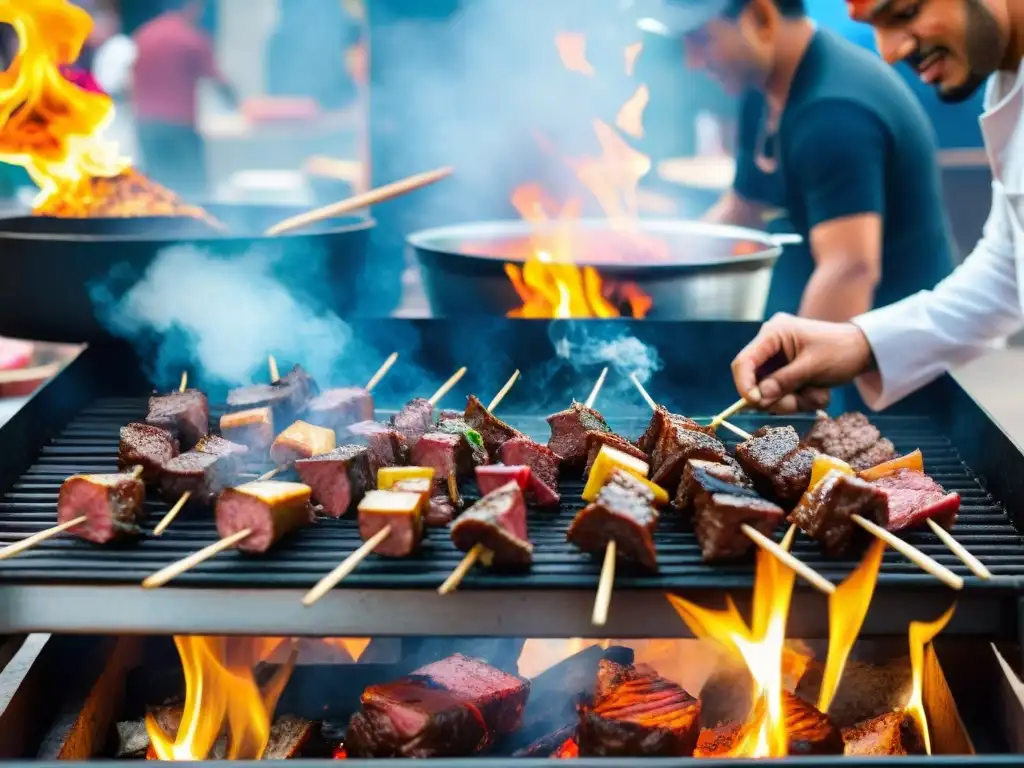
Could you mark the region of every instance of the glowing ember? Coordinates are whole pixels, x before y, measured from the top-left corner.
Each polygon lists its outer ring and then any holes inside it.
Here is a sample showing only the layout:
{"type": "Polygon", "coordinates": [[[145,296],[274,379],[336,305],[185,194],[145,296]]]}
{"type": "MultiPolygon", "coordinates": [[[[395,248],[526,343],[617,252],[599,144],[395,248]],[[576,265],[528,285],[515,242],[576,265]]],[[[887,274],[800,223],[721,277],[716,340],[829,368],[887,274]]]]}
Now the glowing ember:
{"type": "Polygon", "coordinates": [[[552,758],[557,759],[574,759],[579,757],[579,747],[576,741],[570,738],[565,742],[552,754],[552,758]]]}
{"type": "Polygon", "coordinates": [[[956,606],[955,604],[934,622],[911,622],[909,629],[909,640],[912,675],[912,692],[905,709],[915,721],[921,733],[927,755],[932,755],[931,743],[927,719],[923,701],[923,682],[926,651],[931,651],[930,646],[935,637],[945,629],[954,614],[956,606]]]}
{"type": "Polygon", "coordinates": [[[334,752],[332,757],[336,760],[342,760],[347,759],[347,751],[343,746],[339,746],[334,752]]]}
{"type": "Polygon", "coordinates": [[[76,60],[92,29],[92,18],[83,10],[67,0],[8,0],[0,5],[0,21],[11,25],[17,32],[20,48],[12,64],[0,76],[0,161],[24,167],[41,191],[34,205],[36,214],[69,217],[158,215],[163,214],[203,216],[202,210],[181,204],[172,193],[130,170],[131,162],[120,155],[116,145],[101,138],[102,131],[111,122],[115,108],[109,96],[69,81],[63,74],[76,60]]]}

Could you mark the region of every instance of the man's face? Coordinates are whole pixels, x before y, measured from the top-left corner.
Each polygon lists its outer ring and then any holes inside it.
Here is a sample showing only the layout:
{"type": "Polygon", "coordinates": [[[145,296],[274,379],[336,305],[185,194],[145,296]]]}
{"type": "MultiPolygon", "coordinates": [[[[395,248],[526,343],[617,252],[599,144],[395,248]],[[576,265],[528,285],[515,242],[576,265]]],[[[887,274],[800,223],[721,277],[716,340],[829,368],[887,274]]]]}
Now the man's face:
{"type": "Polygon", "coordinates": [[[904,59],[917,70],[923,82],[933,86],[942,100],[952,104],[968,99],[1000,65],[1005,55],[1008,38],[1005,13],[1000,13],[996,4],[1004,0],[891,0],[869,19],[875,28],[880,52],[891,64],[904,59]]]}
{"type": "Polygon", "coordinates": [[[727,92],[736,95],[752,87],[763,87],[774,58],[772,41],[765,36],[745,11],[738,19],[719,18],[712,20],[700,29],[683,37],[687,67],[692,70],[706,70],[717,79],[727,92]]]}

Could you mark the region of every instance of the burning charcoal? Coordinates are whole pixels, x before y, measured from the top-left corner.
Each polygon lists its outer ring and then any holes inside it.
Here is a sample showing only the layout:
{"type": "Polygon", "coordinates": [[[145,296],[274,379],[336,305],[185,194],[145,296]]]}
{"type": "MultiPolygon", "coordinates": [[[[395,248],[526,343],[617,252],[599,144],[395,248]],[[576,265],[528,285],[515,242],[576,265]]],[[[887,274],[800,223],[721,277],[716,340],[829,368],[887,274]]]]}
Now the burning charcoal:
{"type": "Polygon", "coordinates": [[[108,474],[104,475],[78,475],[67,478],[61,486],[58,498],[58,524],[68,522],[84,515],[88,519],[83,523],[70,528],[68,532],[85,540],[98,544],[105,544],[120,539],[138,536],[141,532],[139,525],[144,516],[145,484],[132,474],[108,474]]]}
{"type": "Polygon", "coordinates": [[[700,702],[678,685],[660,676],[652,669],[644,665],[626,667],[607,660],[602,660],[597,693],[593,705],[581,707],[578,734],[579,753],[581,757],[624,757],[641,758],[664,757],[688,757],[693,755],[699,734],[700,702]]]}
{"type": "Polygon", "coordinates": [[[311,489],[303,484],[270,480],[254,482],[223,490],[217,501],[215,511],[218,534],[222,538],[226,538],[244,529],[251,529],[252,533],[237,545],[238,549],[252,553],[265,553],[277,542],[286,535],[315,522],[315,515],[311,502],[311,489]]]}
{"type": "Polygon", "coordinates": [[[452,527],[450,536],[457,549],[467,553],[476,546],[481,545],[492,554],[494,566],[525,568],[532,564],[533,546],[528,539],[525,505],[521,488],[514,480],[487,495],[466,511],[452,527]]]}
{"type": "Polygon", "coordinates": [[[845,754],[851,756],[904,756],[925,754],[925,750],[919,727],[911,716],[905,711],[885,713],[872,719],[842,730],[842,736],[845,743],[845,754]]]}
{"type": "Polygon", "coordinates": [[[858,514],[885,528],[888,522],[889,512],[886,494],[871,484],[858,478],[833,471],[807,493],[790,515],[789,521],[797,525],[809,536],[819,541],[827,555],[840,556],[861,529],[850,519],[852,514],[858,514]]]}
{"type": "Polygon", "coordinates": [[[347,731],[346,748],[351,758],[414,758],[469,757],[499,738],[519,728],[530,687],[529,681],[503,672],[480,661],[457,654],[416,670],[409,676],[394,682],[367,688],[362,695],[360,711],[352,717],[347,731]]]}
{"type": "MultiPolygon", "coordinates": [[[[839,755],[844,753],[843,737],[828,717],[798,697],[783,690],[783,709],[785,716],[785,725],[788,736],[788,754],[792,756],[827,755],[839,755]]],[[[726,725],[702,730],[693,757],[705,758],[728,757],[746,735],[744,727],[737,725],[726,725]]],[[[764,705],[763,698],[759,703],[762,713],[764,705]]],[[[760,718],[755,714],[753,720],[759,722],[760,718]]]]}
{"type": "Polygon", "coordinates": [[[370,451],[364,446],[349,445],[340,447],[328,453],[296,461],[295,467],[301,481],[311,488],[313,499],[322,506],[325,515],[340,519],[354,503],[359,502],[367,491],[373,487],[373,476],[370,469],[370,451]]]}
{"type": "Polygon", "coordinates": [[[391,532],[374,550],[376,554],[387,557],[405,557],[417,552],[422,541],[424,524],[422,496],[418,493],[376,490],[368,492],[358,506],[358,520],[360,535],[365,542],[389,525],[391,532]]]}
{"type": "Polygon", "coordinates": [[[410,447],[413,448],[420,438],[426,433],[432,430],[435,426],[433,405],[428,400],[421,398],[415,398],[408,403],[392,418],[392,423],[395,429],[405,435],[410,447]]]}
{"type": "Polygon", "coordinates": [[[525,466],[490,465],[490,466],[477,467],[475,471],[478,489],[482,495],[486,495],[510,482],[515,482],[525,494],[531,486],[531,471],[529,467],[525,466]]]}
{"type": "Polygon", "coordinates": [[[296,421],[286,429],[275,439],[270,451],[271,459],[278,465],[284,465],[301,459],[305,459],[328,453],[334,450],[336,446],[336,439],[334,431],[327,428],[315,426],[303,421],[296,421]]]}
{"type": "Polygon", "coordinates": [[[202,503],[212,503],[221,490],[230,485],[241,470],[248,450],[244,447],[215,436],[209,436],[198,443],[193,450],[181,454],[165,464],[161,478],[161,489],[164,496],[171,503],[175,502],[186,492],[190,492],[193,500],[202,503]]]}
{"type": "Polygon", "coordinates": [[[547,446],[552,452],[559,456],[565,466],[580,469],[584,468],[588,455],[587,432],[611,432],[602,415],[597,411],[574,401],[569,409],[552,415],[547,418],[552,433],[547,446]]]}
{"type": "Polygon", "coordinates": [[[220,420],[220,433],[226,439],[246,447],[256,456],[267,456],[274,441],[275,433],[272,409],[263,407],[223,415],[220,420]]]}
{"type": "Polygon", "coordinates": [[[783,520],[785,513],[779,506],[762,498],[752,489],[730,485],[710,476],[706,476],[695,482],[699,488],[694,497],[694,530],[705,562],[715,562],[737,559],[746,556],[755,545],[741,529],[745,523],[768,537],[783,520]]]}
{"type": "Polygon", "coordinates": [[[349,426],[349,433],[356,442],[364,442],[369,446],[371,457],[371,470],[375,477],[381,468],[405,465],[409,460],[409,447],[405,436],[394,428],[377,422],[368,421],[349,426]]]}
{"type": "Polygon", "coordinates": [[[960,496],[956,493],[946,493],[942,486],[927,475],[911,470],[900,470],[877,479],[871,484],[886,496],[888,508],[888,529],[892,531],[900,531],[924,524],[928,519],[932,519],[947,529],[951,529],[956,521],[960,505],[960,496]]]}
{"type": "Polygon", "coordinates": [[[634,560],[650,570],[657,570],[657,556],[653,539],[653,533],[658,523],[659,515],[652,505],[654,501],[654,494],[635,478],[627,473],[620,471],[603,487],[596,501],[579,512],[569,528],[566,539],[582,550],[597,555],[603,555],[609,541],[615,540],[618,554],[624,558],[634,560]]]}
{"type": "Polygon", "coordinates": [[[687,462],[693,460],[701,460],[724,464],[730,464],[730,458],[726,446],[716,437],[700,428],[690,428],[673,419],[662,433],[658,444],[652,456],[651,480],[664,488],[671,494],[675,493],[684,473],[687,462]]]}
{"type": "Polygon", "coordinates": [[[158,481],[164,464],[179,454],[179,442],[169,430],[140,423],[133,423],[121,428],[118,455],[118,469],[122,471],[130,471],[137,466],[143,467],[142,479],[147,483],[154,483],[158,481]]]}
{"type": "Polygon", "coordinates": [[[752,489],[753,485],[750,479],[739,466],[700,460],[692,460],[688,462],[673,505],[677,511],[684,513],[692,511],[693,500],[699,491],[707,486],[707,479],[714,479],[732,488],[739,489],[752,489]]]}
{"type": "Polygon", "coordinates": [[[818,418],[802,442],[807,446],[846,462],[858,470],[867,468],[891,459],[896,455],[894,447],[890,441],[883,439],[878,429],[862,413],[846,413],[834,420],[826,416],[818,418]]]}
{"type": "Polygon", "coordinates": [[[468,442],[462,435],[439,432],[428,432],[422,436],[411,450],[410,459],[411,463],[417,466],[433,468],[435,472],[435,481],[439,484],[446,483],[449,475],[454,473],[459,479],[472,475],[473,467],[472,451],[468,442]]]}
{"type": "Polygon", "coordinates": [[[189,389],[184,392],[176,392],[151,397],[149,401],[149,412],[146,419],[147,424],[168,430],[177,438],[183,448],[190,448],[209,433],[209,405],[205,394],[195,389],[189,389]]]}
{"type": "Polygon", "coordinates": [[[460,415],[454,418],[440,418],[437,427],[437,432],[460,436],[464,438],[469,447],[473,467],[483,466],[490,463],[490,458],[483,441],[481,434],[469,426],[460,415]]]}
{"type": "Polygon", "coordinates": [[[584,476],[589,475],[596,459],[602,447],[606,445],[649,465],[649,457],[637,447],[625,439],[611,432],[595,432],[588,432],[586,436],[587,454],[587,459],[584,476]]]}
{"type": "Polygon", "coordinates": [[[374,402],[371,393],[365,389],[357,387],[347,387],[328,390],[313,398],[307,405],[306,418],[310,423],[334,430],[340,437],[348,426],[365,421],[372,421],[374,417],[374,402]]]}
{"type": "Polygon", "coordinates": [[[502,445],[500,453],[501,461],[507,465],[527,465],[531,471],[531,484],[527,494],[528,500],[542,508],[558,507],[561,498],[558,492],[559,468],[559,457],[546,447],[527,438],[517,438],[508,441],[502,445]]]}
{"type": "Polygon", "coordinates": [[[814,460],[819,454],[814,448],[801,447],[798,435],[791,426],[778,428],[762,427],[736,448],[736,455],[740,464],[753,480],[758,490],[765,494],[769,494],[784,506],[795,504],[808,489],[814,460]]]}
{"type": "Polygon", "coordinates": [[[468,425],[480,433],[486,449],[491,457],[497,458],[504,443],[510,440],[525,438],[523,434],[499,419],[487,410],[483,403],[471,394],[468,399],[464,415],[464,419],[468,425]]]}

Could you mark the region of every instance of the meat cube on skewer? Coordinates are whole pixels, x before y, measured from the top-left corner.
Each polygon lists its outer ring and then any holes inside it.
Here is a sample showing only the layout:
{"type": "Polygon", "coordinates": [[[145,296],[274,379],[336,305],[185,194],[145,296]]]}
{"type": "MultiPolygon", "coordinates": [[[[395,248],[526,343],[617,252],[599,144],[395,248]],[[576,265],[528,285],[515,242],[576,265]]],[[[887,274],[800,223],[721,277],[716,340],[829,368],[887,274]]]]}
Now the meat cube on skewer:
{"type": "Polygon", "coordinates": [[[788,518],[809,536],[819,541],[827,554],[837,556],[844,552],[861,529],[852,519],[851,515],[857,514],[883,527],[887,527],[889,514],[887,494],[871,484],[856,477],[833,471],[814,487],[809,490],[788,518]]]}
{"type": "Polygon", "coordinates": [[[270,451],[271,459],[278,465],[284,465],[300,459],[305,459],[331,452],[336,448],[336,439],[334,431],[330,429],[313,425],[303,421],[296,421],[281,433],[274,441],[270,451]]]}
{"type": "Polygon", "coordinates": [[[192,500],[210,504],[222,490],[230,485],[241,470],[248,450],[244,447],[216,436],[210,436],[200,441],[193,450],[181,454],[165,463],[161,477],[161,487],[164,497],[170,502],[175,502],[186,492],[190,492],[192,500]]]}
{"type": "Polygon", "coordinates": [[[228,395],[227,404],[233,410],[245,410],[261,407],[270,407],[274,412],[275,421],[280,424],[289,423],[303,413],[310,399],[319,393],[319,388],[314,379],[297,364],[290,372],[272,384],[245,386],[231,391],[228,395]]]}
{"type": "Polygon", "coordinates": [[[155,395],[150,398],[148,406],[149,411],[146,420],[147,424],[168,430],[177,438],[183,448],[189,449],[209,433],[209,405],[205,394],[195,389],[188,389],[183,392],[174,392],[162,395],[155,395]]]}
{"type": "Polygon", "coordinates": [[[491,553],[494,566],[525,568],[532,564],[533,546],[528,539],[525,504],[521,488],[513,481],[490,493],[464,512],[451,528],[451,538],[456,547],[467,553],[479,544],[491,553]]]}
{"type": "Polygon", "coordinates": [[[362,694],[360,710],[349,721],[345,745],[349,758],[383,758],[394,757],[423,758],[468,757],[519,728],[530,689],[530,681],[501,671],[479,660],[456,654],[416,670],[407,677],[390,683],[370,686],[362,694]]]}
{"type": "Polygon", "coordinates": [[[581,757],[688,757],[693,754],[700,732],[700,702],[679,685],[659,675],[647,665],[626,666],[604,659],[599,662],[598,685],[592,705],[581,707],[578,730],[579,753],[581,757]]]}
{"type": "Polygon", "coordinates": [[[424,511],[423,515],[424,523],[428,528],[443,528],[448,526],[457,514],[456,504],[446,495],[439,495],[433,482],[432,478],[420,477],[400,480],[390,488],[395,491],[416,493],[420,495],[424,511]]]}
{"type": "Polygon", "coordinates": [[[803,441],[804,445],[847,462],[856,470],[864,469],[889,460],[896,456],[895,448],[889,440],[883,438],[880,432],[868,419],[864,414],[854,412],[844,414],[835,419],[823,416],[817,419],[803,441]]]}
{"type": "Polygon", "coordinates": [[[541,508],[557,507],[560,502],[558,483],[560,471],[560,458],[546,447],[527,438],[519,438],[510,440],[503,444],[500,453],[501,461],[507,465],[527,465],[531,471],[531,482],[527,495],[527,499],[541,508]]]}
{"type": "Polygon", "coordinates": [[[568,530],[567,540],[582,550],[595,555],[604,555],[609,541],[616,541],[618,555],[635,561],[651,570],[657,570],[657,556],[653,539],[653,534],[660,516],[653,506],[654,494],[634,477],[626,472],[618,471],[602,489],[596,501],[579,512],[568,530]]]}
{"type": "Polygon", "coordinates": [[[581,469],[585,466],[588,454],[587,432],[612,432],[600,412],[574,401],[569,409],[553,414],[547,418],[551,431],[548,447],[552,452],[559,456],[566,467],[581,469]]]}
{"type": "Polygon", "coordinates": [[[441,417],[435,430],[442,433],[461,436],[466,442],[470,451],[471,462],[473,467],[484,466],[491,462],[481,434],[470,426],[459,414],[454,417],[441,417]]]}
{"type": "Polygon", "coordinates": [[[145,483],[133,474],[78,475],[67,478],[61,486],[58,497],[58,524],[69,522],[83,515],[88,518],[85,522],[68,529],[69,533],[96,544],[105,544],[121,539],[135,537],[141,534],[140,523],[144,517],[145,483]]]}
{"type": "Polygon", "coordinates": [[[582,495],[584,501],[595,502],[601,490],[617,471],[623,471],[631,475],[652,493],[654,506],[660,506],[668,503],[669,495],[665,490],[647,479],[648,465],[644,462],[608,446],[603,446],[595,461],[582,495]]]}
{"type": "Polygon", "coordinates": [[[763,427],[754,432],[750,440],[745,441],[736,448],[736,456],[740,464],[752,479],[759,491],[772,497],[784,506],[795,504],[808,489],[815,458],[821,454],[815,449],[802,446],[795,430],[790,426],[779,428],[763,427]]]}
{"type": "Polygon", "coordinates": [[[388,467],[401,466],[407,464],[409,460],[409,446],[405,436],[393,427],[377,422],[370,421],[358,423],[349,427],[348,431],[354,441],[367,444],[370,450],[371,457],[371,470],[375,477],[381,468],[388,467]]]}
{"type": "Polygon", "coordinates": [[[930,477],[920,472],[904,469],[884,476],[870,484],[886,495],[888,507],[888,529],[895,532],[923,525],[927,520],[931,519],[948,530],[952,528],[956,521],[960,505],[960,496],[956,493],[946,493],[942,486],[930,477]]]}
{"type": "Polygon", "coordinates": [[[467,401],[464,418],[467,424],[480,433],[487,451],[492,458],[497,459],[502,445],[506,442],[513,439],[526,438],[523,434],[493,415],[479,399],[470,394],[467,401]]]}
{"type": "Polygon", "coordinates": [[[304,484],[271,480],[252,482],[224,490],[217,499],[215,514],[218,533],[223,540],[247,528],[253,532],[237,544],[238,549],[251,553],[265,553],[286,535],[315,522],[315,515],[311,500],[311,489],[304,484]]]}
{"type": "Polygon", "coordinates": [[[434,407],[428,399],[416,398],[407,403],[392,419],[392,426],[405,436],[412,449],[420,438],[428,432],[434,429],[434,407]]]}
{"type": "Polygon", "coordinates": [[[587,459],[584,476],[589,475],[600,450],[606,445],[645,463],[650,464],[650,457],[627,440],[612,432],[588,432],[586,436],[587,454],[587,459]]]}
{"type": "Polygon", "coordinates": [[[741,489],[748,490],[753,489],[753,483],[739,465],[722,464],[715,462],[700,460],[692,460],[688,462],[673,505],[676,510],[682,513],[693,511],[693,502],[697,494],[703,489],[707,487],[706,479],[715,479],[733,489],[741,489]]]}
{"type": "Polygon", "coordinates": [[[370,451],[366,446],[346,445],[327,453],[295,461],[295,467],[301,481],[311,488],[313,499],[322,506],[324,514],[337,519],[344,515],[353,504],[357,504],[374,483],[370,467],[370,451]]]}
{"type": "Polygon", "coordinates": [[[675,493],[682,478],[687,462],[693,460],[702,460],[725,464],[731,463],[731,458],[725,445],[714,435],[695,425],[692,429],[686,422],[674,419],[666,426],[652,455],[651,480],[671,493],[675,493]]]}
{"type": "Polygon", "coordinates": [[[440,485],[448,483],[448,478],[452,473],[458,478],[464,478],[472,475],[474,466],[470,444],[462,435],[439,432],[428,432],[420,438],[410,451],[410,462],[415,465],[435,469],[435,482],[440,485]]]}
{"type": "Polygon", "coordinates": [[[358,506],[358,520],[360,536],[365,542],[390,525],[390,534],[373,549],[376,554],[388,557],[405,557],[417,552],[422,541],[424,526],[422,496],[418,493],[376,490],[368,492],[358,506]]]}
{"type": "Polygon", "coordinates": [[[223,415],[220,420],[220,428],[221,436],[228,440],[247,447],[254,456],[268,456],[275,437],[273,411],[267,407],[262,407],[223,415]]]}
{"type": "Polygon", "coordinates": [[[120,471],[129,471],[134,467],[139,466],[143,468],[142,480],[147,483],[154,483],[159,481],[164,464],[178,455],[180,451],[179,442],[169,430],[142,423],[132,423],[121,428],[120,435],[117,466],[120,471]]]}
{"type": "Polygon", "coordinates": [[[310,423],[334,430],[340,437],[346,428],[354,424],[365,421],[372,421],[374,417],[374,401],[371,393],[362,387],[346,387],[327,390],[313,398],[307,405],[306,418],[310,423]]]}
{"type": "Polygon", "coordinates": [[[491,465],[475,468],[477,485],[481,495],[486,495],[511,482],[515,482],[525,494],[530,489],[532,480],[530,467],[523,465],[491,465]]]}

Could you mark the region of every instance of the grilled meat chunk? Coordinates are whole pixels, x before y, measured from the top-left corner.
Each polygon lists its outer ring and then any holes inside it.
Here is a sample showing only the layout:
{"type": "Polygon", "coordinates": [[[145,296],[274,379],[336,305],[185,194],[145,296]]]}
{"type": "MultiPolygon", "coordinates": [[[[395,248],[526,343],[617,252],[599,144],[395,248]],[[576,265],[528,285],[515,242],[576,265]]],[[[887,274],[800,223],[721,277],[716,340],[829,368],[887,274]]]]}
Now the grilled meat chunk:
{"type": "Polygon", "coordinates": [[[494,566],[525,568],[532,563],[533,547],[528,538],[525,505],[522,492],[518,484],[512,481],[484,497],[462,514],[451,530],[451,538],[456,547],[467,553],[479,544],[492,553],[494,566]]]}
{"type": "Polygon", "coordinates": [[[558,507],[560,500],[558,484],[560,470],[560,461],[558,456],[548,448],[527,438],[515,438],[503,443],[500,452],[501,461],[507,465],[520,465],[529,467],[531,471],[531,479],[526,498],[540,508],[558,507]]]}
{"type": "Polygon", "coordinates": [[[290,372],[272,384],[241,387],[229,392],[227,403],[231,410],[245,410],[261,407],[269,407],[273,410],[275,422],[279,424],[290,423],[303,414],[310,399],[320,393],[316,381],[297,364],[290,372]]]}
{"type": "Polygon", "coordinates": [[[598,686],[592,706],[581,707],[578,734],[579,753],[581,757],[687,757],[693,754],[699,734],[700,702],[676,684],[662,677],[645,665],[624,666],[603,658],[600,663],[598,686]]]}
{"type": "Polygon", "coordinates": [[[434,429],[434,407],[428,400],[421,398],[416,398],[407,403],[392,419],[393,426],[406,437],[410,448],[414,448],[420,437],[434,429]]]}
{"type": "Polygon", "coordinates": [[[618,554],[627,559],[634,560],[650,570],[657,570],[657,556],[653,540],[653,534],[660,516],[653,506],[654,495],[647,487],[626,472],[618,471],[602,489],[596,502],[587,506],[578,513],[567,532],[567,540],[582,550],[597,555],[603,555],[610,540],[615,540],[618,554]]]}
{"type": "Polygon", "coordinates": [[[365,541],[370,539],[386,527],[390,527],[390,534],[374,548],[375,554],[387,557],[405,557],[414,553],[419,549],[424,533],[424,510],[423,495],[417,492],[387,491],[375,490],[367,493],[358,506],[358,521],[360,536],[365,541]]]}
{"type": "Polygon", "coordinates": [[[349,433],[354,441],[368,445],[370,452],[371,471],[375,479],[377,473],[382,467],[403,466],[409,463],[409,448],[408,443],[404,435],[391,426],[371,421],[357,423],[349,427],[349,433]]]}
{"type": "Polygon", "coordinates": [[[492,458],[497,459],[502,445],[509,440],[526,437],[518,431],[493,415],[479,399],[471,394],[468,398],[464,416],[466,423],[481,435],[487,452],[492,458]]]}
{"type": "Polygon", "coordinates": [[[267,407],[262,407],[248,410],[225,414],[220,418],[220,428],[221,436],[228,440],[247,447],[254,456],[264,457],[268,455],[274,441],[275,433],[273,417],[273,411],[267,407]]]}
{"type": "Polygon", "coordinates": [[[87,518],[85,522],[68,529],[68,533],[97,544],[106,544],[119,539],[134,537],[141,534],[140,523],[144,517],[145,483],[130,473],[121,474],[77,475],[68,478],[62,483],[58,497],[57,524],[69,522],[83,515],[87,518]]]}
{"type": "Polygon", "coordinates": [[[345,745],[349,756],[356,758],[410,757],[415,758],[464,757],[475,754],[500,737],[513,732],[519,727],[529,692],[529,681],[505,673],[478,660],[456,654],[416,670],[407,677],[394,682],[367,688],[361,698],[361,710],[350,719],[345,745]]]}
{"type": "MultiPolygon", "coordinates": [[[[788,754],[792,756],[825,755],[843,755],[844,748],[842,735],[828,717],[798,697],[783,690],[783,708],[788,739],[788,754]]],[[[693,757],[705,758],[728,757],[747,734],[741,725],[726,725],[702,730],[693,757]]],[[[763,699],[758,706],[764,707],[763,699]]]]}
{"type": "Polygon", "coordinates": [[[760,492],[771,496],[786,508],[797,502],[808,488],[814,459],[819,454],[815,449],[802,446],[795,430],[790,426],[779,428],[763,427],[754,432],[750,440],[745,441],[736,448],[736,456],[741,466],[749,475],[760,492]]]}
{"type": "Polygon", "coordinates": [[[482,495],[486,495],[510,482],[516,482],[524,493],[527,493],[531,485],[531,471],[529,467],[521,465],[506,465],[500,464],[481,467],[477,467],[475,471],[478,489],[482,495]]]}
{"type": "Polygon", "coordinates": [[[473,467],[472,452],[466,438],[461,435],[434,431],[424,434],[412,448],[410,455],[411,465],[432,468],[435,472],[435,483],[440,487],[446,487],[449,475],[454,474],[458,478],[472,477],[473,467]]]}
{"type": "Polygon", "coordinates": [[[271,459],[279,466],[289,464],[295,461],[327,453],[334,450],[336,446],[336,437],[334,431],[330,429],[313,425],[303,421],[296,421],[279,434],[273,443],[270,453],[271,459]]]}
{"type": "Polygon", "coordinates": [[[423,508],[423,522],[429,528],[446,528],[455,517],[458,511],[456,503],[447,494],[447,489],[442,495],[430,479],[422,477],[399,480],[393,484],[391,490],[402,492],[418,493],[421,497],[423,508]]]}
{"type": "Polygon", "coordinates": [[[487,451],[481,434],[473,428],[460,416],[446,418],[442,417],[439,421],[435,431],[443,433],[460,436],[464,439],[469,449],[471,462],[473,467],[484,466],[490,463],[490,457],[487,451]]]}
{"type": "Polygon", "coordinates": [[[192,501],[210,504],[222,490],[230,485],[241,470],[248,450],[244,447],[216,436],[210,436],[200,441],[192,450],[181,454],[165,463],[161,477],[161,487],[164,497],[170,502],[176,502],[186,491],[191,493],[192,501]]]}
{"type": "Polygon", "coordinates": [[[155,395],[150,398],[148,406],[149,411],[146,420],[147,424],[168,430],[179,440],[181,447],[187,449],[193,447],[198,441],[209,433],[209,405],[205,394],[195,389],[188,389],[183,392],[174,392],[163,395],[155,395]]]}
{"type": "Polygon", "coordinates": [[[892,443],[882,437],[879,431],[864,414],[854,412],[844,414],[833,420],[828,417],[818,418],[802,442],[807,446],[846,462],[859,471],[895,458],[896,452],[892,443]]]}
{"type": "Polygon", "coordinates": [[[311,489],[303,484],[270,480],[252,482],[224,490],[218,498],[215,511],[218,534],[224,539],[242,530],[249,529],[253,532],[237,544],[238,549],[251,553],[265,553],[286,535],[315,522],[315,515],[311,502],[311,489]]]}
{"type": "Polygon", "coordinates": [[[682,478],[687,462],[694,460],[702,460],[725,464],[730,463],[731,458],[725,445],[718,438],[701,428],[691,428],[683,422],[673,419],[661,434],[660,441],[652,456],[651,481],[666,489],[670,494],[675,493],[682,478]]]}
{"type": "Polygon", "coordinates": [[[370,466],[370,451],[366,446],[346,445],[328,453],[296,461],[295,467],[301,481],[311,488],[313,499],[321,505],[326,515],[335,518],[342,517],[353,504],[357,504],[374,484],[374,478],[370,466]]]}
{"type": "Polygon", "coordinates": [[[842,730],[842,736],[845,743],[845,754],[849,756],[904,756],[924,754],[925,750],[919,728],[911,716],[905,711],[887,712],[871,719],[842,730]]]}
{"type": "Polygon", "coordinates": [[[599,432],[593,431],[586,433],[587,457],[584,475],[589,475],[595,461],[602,447],[606,445],[649,464],[649,457],[642,451],[627,440],[612,432],[599,432]]]}
{"type": "Polygon", "coordinates": [[[327,390],[310,400],[306,409],[306,419],[313,424],[334,430],[340,439],[347,427],[360,422],[374,420],[374,401],[371,393],[362,387],[346,387],[327,390]]]}
{"type": "Polygon", "coordinates": [[[552,452],[559,456],[566,467],[581,469],[585,466],[588,455],[587,432],[611,432],[604,418],[599,412],[580,403],[574,401],[569,409],[553,414],[547,418],[551,431],[548,447],[552,452]]]}
{"type": "Polygon", "coordinates": [[[795,524],[810,537],[819,541],[827,554],[834,556],[843,554],[855,536],[860,535],[861,529],[851,519],[851,515],[857,514],[883,527],[888,524],[889,510],[886,494],[874,485],[856,477],[832,471],[806,494],[789,516],[789,521],[795,524]]]}
{"type": "Polygon", "coordinates": [[[164,464],[179,454],[180,449],[178,441],[170,431],[162,428],[140,423],[133,423],[121,428],[120,435],[117,466],[120,471],[130,471],[137,466],[143,467],[142,480],[147,483],[154,483],[159,480],[164,464]]]}
{"type": "Polygon", "coordinates": [[[677,511],[684,513],[692,511],[694,498],[705,484],[705,478],[712,478],[732,488],[745,489],[752,489],[754,484],[738,464],[721,464],[713,461],[697,460],[688,461],[676,496],[673,502],[673,506],[677,511]]]}
{"type": "Polygon", "coordinates": [[[948,493],[933,479],[923,473],[908,469],[903,469],[882,477],[871,484],[886,495],[888,506],[888,530],[899,531],[922,525],[929,519],[933,519],[948,530],[952,528],[956,521],[960,505],[960,498],[958,493],[948,493]]]}

